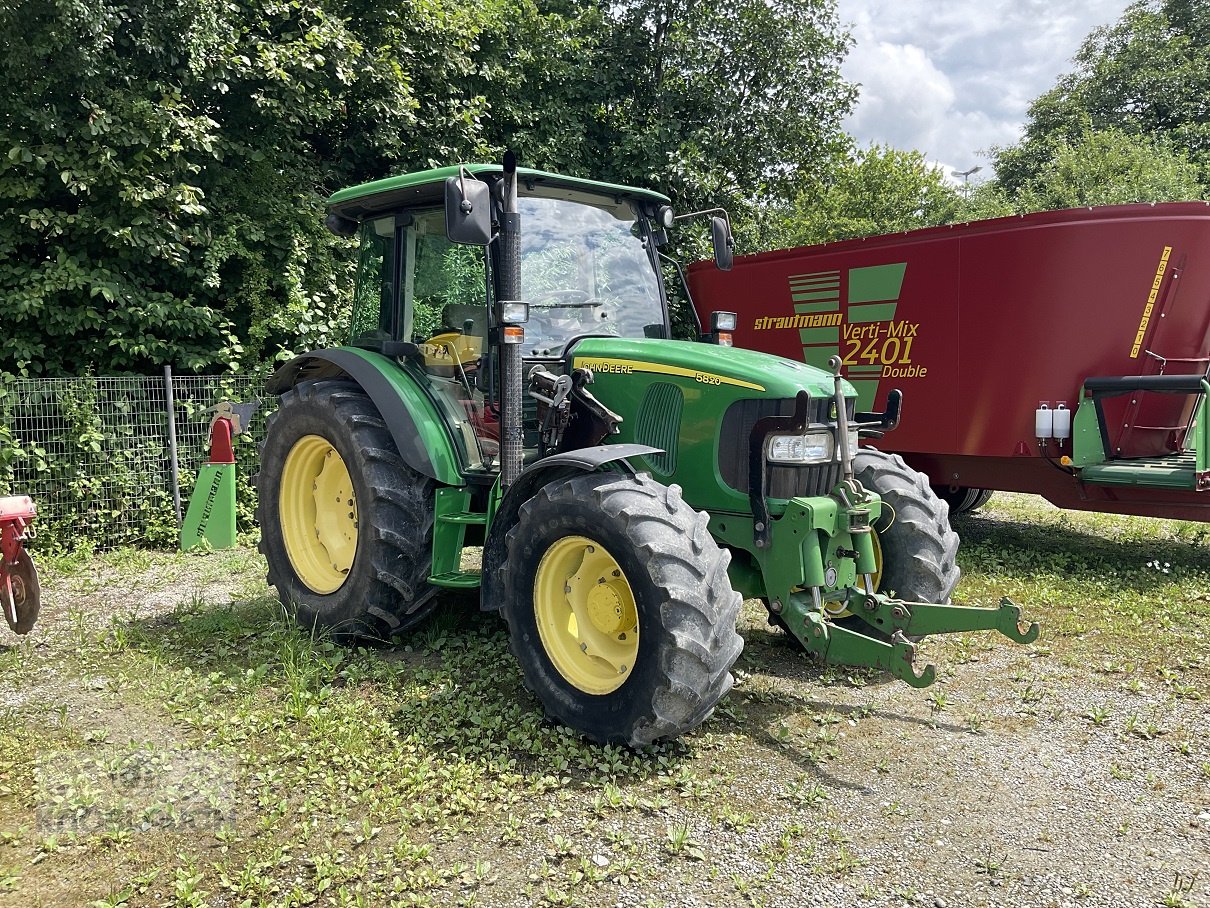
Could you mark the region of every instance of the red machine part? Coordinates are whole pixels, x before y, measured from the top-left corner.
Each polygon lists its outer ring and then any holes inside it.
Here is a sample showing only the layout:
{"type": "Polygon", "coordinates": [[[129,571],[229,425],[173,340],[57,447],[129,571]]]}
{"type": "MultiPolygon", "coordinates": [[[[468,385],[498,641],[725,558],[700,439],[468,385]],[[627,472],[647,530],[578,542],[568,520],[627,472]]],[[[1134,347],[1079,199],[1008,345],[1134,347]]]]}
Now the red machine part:
{"type": "Polygon", "coordinates": [[[224,416],[217,416],[212,423],[210,433],[210,443],[209,464],[234,464],[235,460],[232,442],[233,428],[231,418],[224,416]]]}
{"type": "Polygon", "coordinates": [[[24,540],[28,538],[30,523],[36,514],[36,507],[28,496],[0,497],[0,607],[10,628],[17,634],[27,634],[33,627],[40,610],[40,584],[35,566],[24,546],[24,540]]]}
{"type": "MultiPolygon", "coordinates": [[[[1210,209],[1206,203],[1167,203],[1050,212],[738,257],[729,273],[702,262],[689,267],[689,286],[703,324],[713,310],[738,312],[735,344],[824,367],[829,355],[841,355],[863,410],[881,410],[892,387],[904,391],[902,424],[876,446],[899,454],[935,485],[1039,493],[1061,507],[1208,521],[1210,494],[1168,489],[1094,486],[1054,468],[1046,459],[1071,451],[1051,442],[1043,453],[1034,436],[1034,412],[1042,401],[1075,409],[1085,377],[1204,373],[1210,361],[1210,209]]],[[[1178,445],[1193,402],[1180,396],[1129,394],[1106,403],[1113,450],[1136,458],[1171,452],[1178,445]]]]}

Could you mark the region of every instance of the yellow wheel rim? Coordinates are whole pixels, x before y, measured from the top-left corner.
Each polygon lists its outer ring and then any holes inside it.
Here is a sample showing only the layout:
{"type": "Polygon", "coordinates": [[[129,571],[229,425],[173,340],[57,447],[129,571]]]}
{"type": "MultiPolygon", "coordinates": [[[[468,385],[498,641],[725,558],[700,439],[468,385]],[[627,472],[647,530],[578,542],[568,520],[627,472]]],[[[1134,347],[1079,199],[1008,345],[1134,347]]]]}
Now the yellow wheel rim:
{"type": "Polygon", "coordinates": [[[871,536],[876,570],[870,575],[872,585],[875,592],[878,591],[881,583],[883,571],[883,555],[877,530],[871,530],[871,536]]]}
{"type": "Polygon", "coordinates": [[[549,547],[539,563],[534,583],[534,608],[537,627],[544,650],[565,680],[583,692],[596,695],[608,694],[620,688],[633,670],[639,647],[638,613],[632,589],[617,560],[599,543],[582,536],[570,536],[557,541],[549,547]]]}
{"type": "Polygon", "coordinates": [[[287,455],[283,468],[279,499],[279,518],[287,555],[296,574],[307,587],[319,594],[329,594],[340,588],[349,573],[356,552],[358,533],[357,505],[351,478],[345,462],[326,438],[308,434],[298,440],[287,455]]]}

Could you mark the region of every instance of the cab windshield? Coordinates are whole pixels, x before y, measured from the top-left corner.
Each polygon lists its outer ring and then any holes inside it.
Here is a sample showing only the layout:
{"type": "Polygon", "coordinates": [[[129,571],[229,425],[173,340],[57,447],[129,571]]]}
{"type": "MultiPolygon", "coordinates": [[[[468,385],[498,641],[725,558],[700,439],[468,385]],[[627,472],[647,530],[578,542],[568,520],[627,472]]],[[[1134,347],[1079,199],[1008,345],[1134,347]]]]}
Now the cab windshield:
{"type": "Polygon", "coordinates": [[[527,357],[561,356],[568,341],[583,335],[606,335],[626,337],[663,336],[664,315],[657,275],[650,258],[640,218],[629,202],[614,202],[595,196],[567,193],[568,198],[523,196],[517,200],[521,219],[521,296],[530,305],[524,352],[527,357]]]}

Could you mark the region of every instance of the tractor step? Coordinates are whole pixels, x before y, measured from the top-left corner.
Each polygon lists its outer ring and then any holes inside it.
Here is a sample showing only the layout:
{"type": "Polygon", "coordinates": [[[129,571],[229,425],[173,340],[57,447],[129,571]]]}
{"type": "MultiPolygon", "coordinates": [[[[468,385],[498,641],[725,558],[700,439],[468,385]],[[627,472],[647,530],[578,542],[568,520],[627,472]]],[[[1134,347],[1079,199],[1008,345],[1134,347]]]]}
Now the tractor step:
{"type": "Polygon", "coordinates": [[[432,567],[428,582],[437,587],[456,589],[475,589],[481,586],[480,573],[476,571],[465,571],[461,569],[463,551],[466,545],[466,530],[468,526],[487,526],[487,513],[469,511],[472,496],[467,488],[441,488],[435,492],[432,567]]]}
{"type": "Polygon", "coordinates": [[[456,512],[445,514],[438,514],[436,518],[440,522],[452,524],[471,525],[486,525],[487,517],[486,513],[460,512],[456,512]]]}
{"type": "Polygon", "coordinates": [[[477,571],[464,571],[458,570],[432,575],[428,578],[428,582],[439,587],[457,589],[473,589],[481,586],[481,573],[477,571]]]}

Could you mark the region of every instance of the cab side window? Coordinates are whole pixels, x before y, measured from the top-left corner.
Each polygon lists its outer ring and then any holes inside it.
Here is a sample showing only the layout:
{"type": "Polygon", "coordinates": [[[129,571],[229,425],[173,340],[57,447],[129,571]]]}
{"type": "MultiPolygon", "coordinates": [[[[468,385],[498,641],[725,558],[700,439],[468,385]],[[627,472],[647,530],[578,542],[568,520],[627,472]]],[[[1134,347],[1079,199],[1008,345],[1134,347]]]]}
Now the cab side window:
{"type": "Polygon", "coordinates": [[[349,335],[349,343],[374,345],[390,338],[393,312],[396,300],[393,274],[394,217],[388,217],[366,221],[361,225],[355,288],[349,335]]]}

